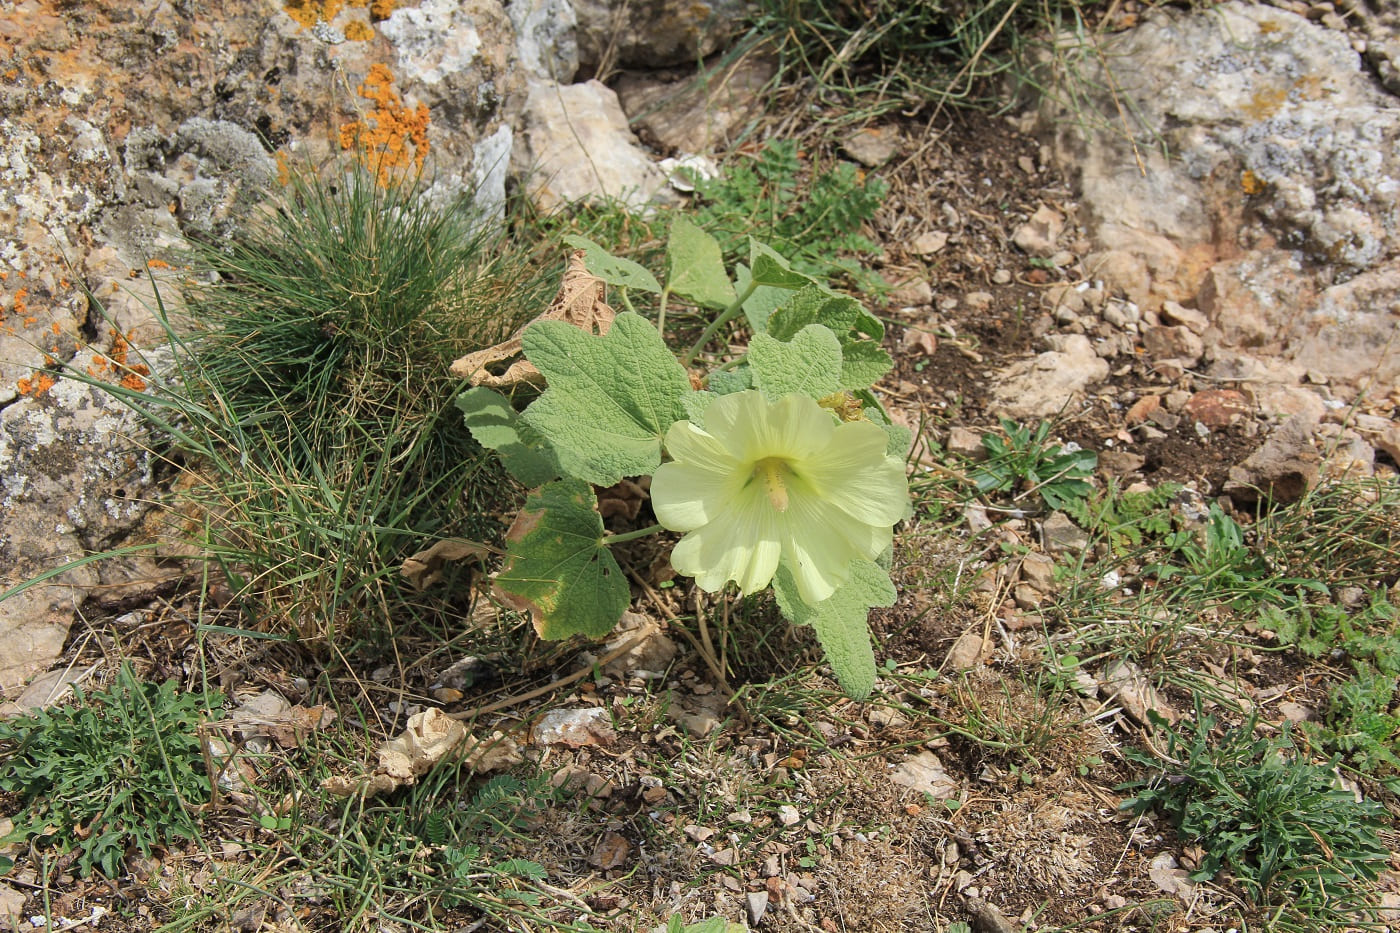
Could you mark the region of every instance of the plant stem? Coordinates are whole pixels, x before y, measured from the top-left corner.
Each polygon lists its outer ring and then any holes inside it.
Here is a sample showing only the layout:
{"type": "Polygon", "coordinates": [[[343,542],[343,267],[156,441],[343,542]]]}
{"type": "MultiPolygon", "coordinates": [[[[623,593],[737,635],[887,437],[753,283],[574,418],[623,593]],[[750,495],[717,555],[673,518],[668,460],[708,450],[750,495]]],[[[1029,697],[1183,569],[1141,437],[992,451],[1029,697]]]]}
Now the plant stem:
{"type": "Polygon", "coordinates": [[[609,546],[644,537],[665,530],[661,524],[654,524],[647,527],[628,532],[608,535],[603,538],[601,543],[605,546],[609,546]]]}
{"type": "Polygon", "coordinates": [[[666,312],[668,300],[670,294],[669,285],[662,290],[660,295],[657,316],[657,329],[664,339],[664,330],[666,318],[666,312]]]}
{"type": "Polygon", "coordinates": [[[743,304],[753,293],[757,287],[757,283],[751,281],[745,289],[705,330],[697,341],[680,360],[683,365],[688,367],[698,353],[721,328],[739,314],[742,310],[743,304]]]}
{"type": "Polygon", "coordinates": [[[617,286],[617,295],[627,311],[635,313],[635,309],[630,300],[626,287],[622,286],[617,286]]]}

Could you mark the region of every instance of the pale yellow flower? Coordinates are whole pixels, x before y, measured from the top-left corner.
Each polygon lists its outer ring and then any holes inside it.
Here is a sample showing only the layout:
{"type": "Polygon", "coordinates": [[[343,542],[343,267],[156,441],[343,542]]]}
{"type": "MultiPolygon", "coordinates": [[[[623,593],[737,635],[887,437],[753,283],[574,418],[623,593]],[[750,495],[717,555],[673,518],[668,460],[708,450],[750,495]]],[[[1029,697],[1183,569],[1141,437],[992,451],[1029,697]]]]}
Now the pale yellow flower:
{"type": "Polygon", "coordinates": [[[673,424],[667,433],[664,446],[671,459],[654,474],[650,493],[659,523],[669,529],[686,533],[672,552],[672,565],[708,592],[717,592],[732,579],[746,595],[767,587],[780,563],[790,569],[803,600],[813,606],[829,597],[848,577],[853,559],[874,559],[891,545],[893,525],[907,514],[909,495],[902,462],[886,455],[887,435],[880,427],[866,420],[842,423],[810,397],[795,393],[771,402],[759,392],[747,391],[719,397],[705,409],[702,427],[686,420],[673,424]]]}

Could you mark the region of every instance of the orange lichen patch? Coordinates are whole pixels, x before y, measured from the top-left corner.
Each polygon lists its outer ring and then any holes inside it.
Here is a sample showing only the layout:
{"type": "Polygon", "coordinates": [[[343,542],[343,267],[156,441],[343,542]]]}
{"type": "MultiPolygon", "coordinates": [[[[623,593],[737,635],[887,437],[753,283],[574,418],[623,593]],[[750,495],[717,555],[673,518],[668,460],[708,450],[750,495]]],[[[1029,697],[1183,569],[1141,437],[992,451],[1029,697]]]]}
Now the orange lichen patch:
{"type": "Polygon", "coordinates": [[[359,95],[376,106],[360,120],[343,125],[340,132],[340,144],[343,149],[358,149],[367,165],[372,160],[376,166],[378,183],[387,187],[397,171],[411,165],[420,171],[429,149],[427,130],[430,118],[427,106],[421,102],[411,110],[392,88],[393,77],[388,67],[382,64],[374,64],[358,90],[359,95]]]}
{"type": "Polygon", "coordinates": [[[1289,89],[1276,87],[1267,87],[1256,91],[1249,102],[1243,108],[1247,116],[1255,120],[1263,120],[1273,116],[1280,110],[1287,101],[1289,89]]]}
{"type": "Polygon", "coordinates": [[[331,22],[344,6],[344,0],[289,0],[282,6],[285,12],[304,27],[310,28],[320,21],[331,22]]]}
{"type": "Polygon", "coordinates": [[[344,29],[344,34],[347,40],[354,41],[367,41],[373,38],[374,34],[372,27],[363,21],[359,20],[354,20],[347,24],[344,29]]]}
{"type": "Polygon", "coordinates": [[[27,314],[28,308],[27,304],[28,288],[20,288],[15,293],[13,297],[13,312],[18,316],[23,316],[27,314]]]}
{"type": "Polygon", "coordinates": [[[62,331],[61,326],[56,322],[51,323],[51,329],[54,335],[61,335],[62,331]]]}
{"type": "Polygon", "coordinates": [[[169,263],[159,259],[151,259],[146,262],[147,269],[172,269],[173,267],[169,263]]]}
{"type": "Polygon", "coordinates": [[[1266,187],[1266,183],[1250,170],[1246,170],[1242,173],[1241,180],[1241,186],[1244,192],[1248,195],[1256,195],[1262,193],[1266,187]]]}
{"type": "Polygon", "coordinates": [[[147,378],[150,374],[150,368],[143,363],[129,363],[130,349],[130,335],[123,335],[114,328],[109,332],[113,339],[112,349],[106,357],[95,354],[92,362],[87,368],[88,374],[96,378],[121,373],[120,385],[134,391],[144,391],[147,386],[147,378]]]}
{"type": "Polygon", "coordinates": [[[32,376],[19,379],[16,384],[17,389],[21,395],[36,397],[41,396],[56,384],[56,380],[47,372],[36,370],[32,376]]]}
{"type": "Polygon", "coordinates": [[[397,0],[371,0],[369,6],[371,19],[376,22],[388,19],[395,9],[397,5],[397,0]]]}

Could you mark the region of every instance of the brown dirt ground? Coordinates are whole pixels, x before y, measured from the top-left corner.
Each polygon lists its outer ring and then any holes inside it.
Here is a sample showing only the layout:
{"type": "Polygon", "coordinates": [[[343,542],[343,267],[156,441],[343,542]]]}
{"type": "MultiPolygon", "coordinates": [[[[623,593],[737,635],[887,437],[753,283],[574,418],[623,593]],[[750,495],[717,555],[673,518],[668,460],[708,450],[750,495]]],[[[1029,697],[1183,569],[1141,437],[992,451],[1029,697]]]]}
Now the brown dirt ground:
{"type": "MultiPolygon", "coordinates": [[[[662,681],[592,679],[485,720],[491,729],[519,727],[550,707],[600,706],[612,712],[619,738],[610,745],[534,753],[565,790],[532,816],[529,831],[501,845],[546,867],[550,916],[617,931],[650,928],[673,911],[693,921],[716,911],[736,920],[749,893],[768,894],[765,931],[942,931],[955,921],[976,921],[978,931],[998,930],[978,899],[1032,928],[1076,923],[1088,931],[1200,931],[1238,900],[1227,886],[1202,885],[1190,906],[1162,892],[1149,877],[1149,862],[1164,851],[1189,864],[1190,852],[1165,826],[1119,813],[1115,785],[1131,775],[1115,748],[1141,734],[1121,716],[1097,719],[1098,706],[1043,689],[1040,658],[1047,632],[1022,628],[964,678],[939,669],[952,643],[966,632],[994,632],[1009,619],[1004,592],[974,589],[980,563],[1000,559],[1009,540],[1035,546],[1025,522],[977,536],[915,525],[895,561],[902,602],[871,617],[889,675],[870,703],[848,702],[823,672],[811,638],[783,627],[748,648],[730,675],[750,719],[720,709],[718,732],[700,740],[671,722],[669,709],[702,709],[717,685],[688,646],[662,681]],[[935,753],[959,788],[952,807],[891,783],[890,768],[921,748],[935,753]],[[607,833],[626,840],[621,865],[604,868],[588,861],[607,833]]],[[[894,190],[875,227],[887,276],[922,275],[959,307],[938,320],[960,339],[942,338],[931,359],[902,354],[886,386],[910,422],[925,424],[936,444],[947,426],[994,428],[985,400],[995,371],[1033,353],[1039,291],[1052,282],[1009,242],[1012,230],[1041,204],[1072,200],[1066,181],[1038,164],[1038,147],[1001,118],[957,114],[936,135],[911,122],[889,178],[894,190]],[[930,259],[912,256],[905,244],[944,223],[946,203],[963,219],[961,237],[930,259]],[[991,292],[991,308],[973,314],[960,299],[971,290],[991,292]],[[1010,271],[1011,283],[994,284],[995,270],[1010,271]]],[[[95,607],[92,621],[76,625],[67,658],[79,664],[131,657],[145,676],[193,681],[201,670],[238,696],[273,687],[295,702],[336,705],[342,738],[361,729],[361,755],[402,726],[405,705],[432,705],[430,689],[446,651],[427,634],[404,633],[391,652],[349,654],[347,667],[282,646],[194,637],[198,606],[188,594],[172,592],[123,615],[95,607]]],[[[235,806],[212,820],[236,845],[210,860],[197,849],[170,853],[120,885],[77,878],[61,865],[49,893],[53,916],[80,917],[95,903],[115,909],[101,930],[147,930],[175,916],[178,884],[207,884],[210,870],[248,865],[246,853],[280,844],[235,806]]],[[[1145,445],[1144,480],[1193,483],[1206,495],[1258,442],[1241,427],[1200,436],[1184,428],[1145,445]]],[[[457,712],[529,689],[576,668],[578,645],[540,647],[516,624],[501,641],[508,660],[486,655],[486,675],[446,709],[457,712]]],[[[195,929],[338,930],[344,922],[320,899],[282,881],[276,891],[199,922],[195,929]]],[[[1058,437],[1096,449],[1123,429],[1121,398],[1165,384],[1145,360],[1126,365],[1059,421],[1058,437]]],[[[273,752],[263,766],[273,786],[308,764],[307,752],[292,747],[273,752]]],[[[1275,655],[1248,668],[1250,682],[1276,685],[1300,674],[1275,655]]],[[[889,307],[889,345],[899,347],[904,327],[930,312],[889,307]]],[[[731,630],[748,635],[772,613],[759,604],[731,630]]],[[[477,929],[472,910],[441,914],[446,928],[477,929]]],[[[670,610],[686,612],[669,590],[670,610]]]]}

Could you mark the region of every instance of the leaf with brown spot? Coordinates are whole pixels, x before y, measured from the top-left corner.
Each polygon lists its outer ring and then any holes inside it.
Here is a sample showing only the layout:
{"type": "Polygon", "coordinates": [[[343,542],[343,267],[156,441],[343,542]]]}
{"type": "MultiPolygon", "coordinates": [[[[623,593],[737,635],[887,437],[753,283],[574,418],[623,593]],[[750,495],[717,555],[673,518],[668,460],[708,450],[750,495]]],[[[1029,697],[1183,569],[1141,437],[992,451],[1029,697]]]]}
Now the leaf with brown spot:
{"type": "Polygon", "coordinates": [[[508,533],[507,563],[496,577],[496,590],[511,607],[529,612],[540,637],[555,640],[579,634],[597,638],[613,629],[630,602],[630,591],[625,577],[603,540],[604,528],[592,487],[582,480],[567,479],[550,483],[530,495],[508,533]]]}

